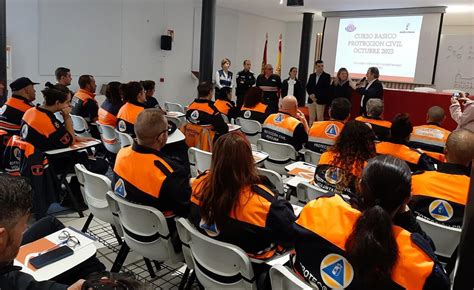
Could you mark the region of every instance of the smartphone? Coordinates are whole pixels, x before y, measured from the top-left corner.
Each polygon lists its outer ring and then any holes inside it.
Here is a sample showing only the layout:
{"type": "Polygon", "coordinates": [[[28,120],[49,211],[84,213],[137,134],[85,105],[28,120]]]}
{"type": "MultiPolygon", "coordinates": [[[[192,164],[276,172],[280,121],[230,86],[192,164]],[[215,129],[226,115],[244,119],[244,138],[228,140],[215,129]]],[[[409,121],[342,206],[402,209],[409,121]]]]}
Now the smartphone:
{"type": "Polygon", "coordinates": [[[60,260],[73,254],[74,252],[72,249],[67,246],[62,246],[60,247],[55,249],[38,256],[33,258],[31,258],[29,262],[37,269],[39,269],[43,267],[53,263],[60,260]]]}
{"type": "Polygon", "coordinates": [[[460,94],[456,92],[457,93],[453,93],[452,97],[456,99],[458,99],[460,96],[460,94]]]}

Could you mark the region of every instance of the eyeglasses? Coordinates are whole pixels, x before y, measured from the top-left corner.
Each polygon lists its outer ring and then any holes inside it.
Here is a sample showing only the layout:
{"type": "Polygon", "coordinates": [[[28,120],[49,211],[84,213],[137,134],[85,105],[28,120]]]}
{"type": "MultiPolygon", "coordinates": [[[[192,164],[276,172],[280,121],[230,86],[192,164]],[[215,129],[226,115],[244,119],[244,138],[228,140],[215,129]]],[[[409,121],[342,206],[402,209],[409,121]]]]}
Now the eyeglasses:
{"type": "Polygon", "coordinates": [[[68,231],[64,230],[65,231],[61,231],[58,237],[59,240],[62,241],[60,244],[66,244],[68,247],[73,248],[74,248],[80,245],[80,242],[77,237],[70,235],[70,233],[68,231]]]}

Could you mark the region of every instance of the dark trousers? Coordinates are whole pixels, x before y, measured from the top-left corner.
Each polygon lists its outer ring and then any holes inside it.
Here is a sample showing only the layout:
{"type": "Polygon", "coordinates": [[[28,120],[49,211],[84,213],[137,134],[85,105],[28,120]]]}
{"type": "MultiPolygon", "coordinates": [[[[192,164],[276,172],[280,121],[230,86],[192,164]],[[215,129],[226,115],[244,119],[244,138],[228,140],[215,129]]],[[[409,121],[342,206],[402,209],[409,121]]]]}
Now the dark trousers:
{"type": "Polygon", "coordinates": [[[278,108],[279,102],[279,97],[275,94],[264,94],[263,99],[263,103],[267,105],[268,107],[268,109],[267,109],[270,114],[277,113],[279,110],[279,106],[278,108]]]}
{"type": "Polygon", "coordinates": [[[243,94],[238,94],[240,95],[236,95],[236,107],[240,110],[244,103],[245,95],[243,94]]]}
{"type": "MultiPolygon", "coordinates": [[[[105,266],[94,256],[93,256],[80,264],[70,269],[58,276],[52,279],[53,280],[61,284],[70,285],[76,282],[77,280],[87,278],[90,274],[105,271],[105,266]]],[[[47,216],[37,221],[28,228],[23,234],[22,245],[29,243],[44,237],[52,233],[59,231],[65,227],[59,220],[52,216],[47,216]]]]}

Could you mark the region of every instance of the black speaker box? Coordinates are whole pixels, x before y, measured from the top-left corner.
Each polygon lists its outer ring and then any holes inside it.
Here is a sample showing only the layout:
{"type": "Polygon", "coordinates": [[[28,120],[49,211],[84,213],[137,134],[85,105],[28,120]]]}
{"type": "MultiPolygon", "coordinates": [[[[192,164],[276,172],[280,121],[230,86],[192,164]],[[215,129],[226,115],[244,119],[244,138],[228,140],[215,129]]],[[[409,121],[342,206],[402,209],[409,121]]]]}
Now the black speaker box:
{"type": "Polygon", "coordinates": [[[172,48],[172,37],[168,35],[162,35],[161,38],[161,45],[160,45],[162,50],[171,50],[172,48]]]}
{"type": "Polygon", "coordinates": [[[287,6],[304,6],[304,0],[287,0],[287,6]]]}

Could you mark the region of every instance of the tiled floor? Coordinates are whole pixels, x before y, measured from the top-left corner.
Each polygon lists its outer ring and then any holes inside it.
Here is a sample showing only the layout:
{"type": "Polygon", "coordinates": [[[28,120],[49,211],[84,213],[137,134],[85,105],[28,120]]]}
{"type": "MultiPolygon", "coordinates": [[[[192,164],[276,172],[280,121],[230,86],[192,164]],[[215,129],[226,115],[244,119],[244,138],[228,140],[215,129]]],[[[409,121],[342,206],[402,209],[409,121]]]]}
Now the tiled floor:
{"type": "MultiPolygon", "coordinates": [[[[144,282],[149,285],[153,289],[177,289],[180,283],[186,266],[182,263],[174,265],[162,264],[159,272],[156,268],[154,263],[156,278],[151,278],[144,261],[142,257],[132,251],[128,255],[121,272],[133,272],[137,280],[144,282]]],[[[120,248],[110,225],[94,218],[89,226],[88,233],[97,239],[96,243],[97,249],[97,256],[102,263],[106,266],[106,270],[110,270],[120,248]]],[[[80,230],[86,221],[90,211],[86,211],[84,218],[79,218],[78,213],[62,213],[56,214],[56,217],[67,226],[70,226],[80,230]]],[[[193,289],[199,289],[197,285],[193,285],[193,289]]]]}

